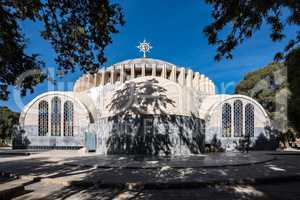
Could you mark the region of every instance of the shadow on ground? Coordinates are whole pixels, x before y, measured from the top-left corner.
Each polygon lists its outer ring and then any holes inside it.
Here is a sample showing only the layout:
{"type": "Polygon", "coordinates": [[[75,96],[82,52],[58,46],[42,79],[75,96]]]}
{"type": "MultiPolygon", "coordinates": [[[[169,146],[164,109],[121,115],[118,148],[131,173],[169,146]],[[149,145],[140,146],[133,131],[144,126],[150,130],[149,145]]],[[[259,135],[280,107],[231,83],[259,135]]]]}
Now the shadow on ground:
{"type": "MultiPolygon", "coordinates": [[[[124,195],[133,199],[176,199],[180,197],[184,199],[192,199],[191,196],[198,198],[202,197],[208,199],[225,199],[231,197],[235,197],[239,199],[272,199],[268,193],[273,192],[280,197],[277,191],[272,191],[268,185],[276,185],[281,183],[270,183],[263,185],[243,186],[245,185],[224,186],[221,180],[246,179],[252,179],[264,177],[268,177],[291,176],[299,172],[300,167],[299,156],[290,156],[279,156],[277,160],[270,162],[253,165],[243,166],[231,166],[215,168],[192,168],[188,167],[180,169],[176,169],[166,166],[154,169],[129,169],[117,168],[97,169],[90,167],[69,166],[47,161],[41,158],[37,159],[30,159],[2,162],[0,164],[0,171],[9,171],[18,175],[35,176],[46,178],[49,180],[53,179],[54,181],[43,182],[43,179],[36,188],[30,188],[34,191],[19,198],[21,199],[66,199],[75,197],[79,199],[95,199],[95,197],[102,199],[111,199],[120,195],[124,195]],[[165,184],[171,183],[181,189],[158,190],[159,188],[151,190],[146,188],[142,189],[137,184],[141,182],[165,184]],[[202,188],[185,188],[185,182],[206,182],[210,183],[215,182],[213,186],[200,185],[202,188]],[[137,183],[136,189],[141,189],[136,192],[129,191],[116,183],[137,183]],[[82,181],[79,187],[71,186],[63,186],[64,181],[71,181],[78,180],[82,181]],[[114,184],[114,188],[98,188],[106,185],[102,183],[109,183],[114,184]],[[33,196],[37,191],[40,195],[33,196]],[[54,188],[57,183],[60,187],[54,188]],[[208,198],[211,193],[213,198],[208,198]]],[[[294,187],[287,188],[283,187],[293,195],[300,195],[294,187]]],[[[72,158],[68,161],[72,164],[72,158]]],[[[78,161],[75,158],[74,163],[78,161]]]]}

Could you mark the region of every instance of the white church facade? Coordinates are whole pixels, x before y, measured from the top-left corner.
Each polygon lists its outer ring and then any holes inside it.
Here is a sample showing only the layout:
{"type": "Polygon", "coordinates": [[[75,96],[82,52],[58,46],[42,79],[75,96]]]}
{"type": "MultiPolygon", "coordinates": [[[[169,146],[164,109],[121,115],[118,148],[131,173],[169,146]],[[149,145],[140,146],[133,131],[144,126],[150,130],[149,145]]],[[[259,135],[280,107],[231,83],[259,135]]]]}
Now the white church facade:
{"type": "Polygon", "coordinates": [[[20,122],[29,148],[78,148],[85,147],[102,154],[163,154],[184,155],[194,153],[202,153],[206,145],[210,144],[216,139],[225,150],[231,148],[247,135],[253,144],[261,134],[268,138],[264,128],[270,124],[269,118],[260,104],[252,98],[241,95],[234,95],[216,94],[214,84],[210,79],[199,73],[161,60],[146,58],[137,58],[118,63],[92,74],[86,74],[82,76],[75,82],[73,91],[52,91],[41,94],[23,108],[20,118],[20,122]]]}

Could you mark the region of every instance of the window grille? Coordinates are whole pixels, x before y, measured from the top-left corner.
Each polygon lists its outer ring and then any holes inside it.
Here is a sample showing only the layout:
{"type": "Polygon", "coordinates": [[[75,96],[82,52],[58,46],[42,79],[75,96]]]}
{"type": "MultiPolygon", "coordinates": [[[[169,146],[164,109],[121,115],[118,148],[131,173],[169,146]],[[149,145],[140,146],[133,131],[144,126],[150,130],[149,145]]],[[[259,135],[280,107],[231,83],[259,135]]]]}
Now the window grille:
{"type": "Polygon", "coordinates": [[[234,103],[234,136],[237,137],[242,137],[243,135],[243,105],[242,101],[238,100],[237,99],[234,103]]]}
{"type": "Polygon", "coordinates": [[[227,103],[225,103],[222,107],[222,136],[225,137],[231,137],[231,105],[227,103]]]}
{"type": "Polygon", "coordinates": [[[46,136],[48,132],[48,102],[44,101],[40,101],[38,105],[38,135],[41,136],[46,136]]]}
{"type": "Polygon", "coordinates": [[[73,124],[74,108],[73,103],[70,101],[66,101],[64,104],[64,136],[73,136],[73,128],[74,122],[73,124]]]}
{"type": "Polygon", "coordinates": [[[61,101],[59,97],[54,97],[51,101],[51,135],[54,136],[60,136],[61,134],[61,101]]]}
{"type": "Polygon", "coordinates": [[[252,138],[254,135],[254,106],[252,104],[248,103],[245,107],[245,135],[250,135],[252,138]]]}

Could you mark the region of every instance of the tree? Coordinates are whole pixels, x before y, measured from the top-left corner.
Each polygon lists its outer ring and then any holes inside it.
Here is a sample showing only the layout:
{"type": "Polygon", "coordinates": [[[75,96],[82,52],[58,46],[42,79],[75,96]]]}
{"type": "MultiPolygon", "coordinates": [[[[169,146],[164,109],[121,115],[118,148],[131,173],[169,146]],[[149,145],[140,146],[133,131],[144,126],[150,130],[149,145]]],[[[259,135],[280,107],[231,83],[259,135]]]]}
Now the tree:
{"type": "Polygon", "coordinates": [[[296,48],[288,54],[286,59],[285,64],[287,67],[287,79],[288,85],[290,92],[290,96],[288,100],[288,117],[290,125],[297,131],[298,135],[299,138],[300,136],[300,85],[300,48],[296,48]]]}
{"type": "Polygon", "coordinates": [[[235,87],[235,93],[249,96],[255,99],[264,107],[273,123],[274,128],[278,133],[280,141],[286,146],[289,144],[282,141],[293,142],[293,138],[291,133],[297,133],[299,138],[300,128],[300,111],[299,107],[300,101],[300,89],[299,85],[300,79],[300,47],[292,49],[287,55],[285,62],[275,62],[268,65],[253,72],[248,73],[242,81],[235,87]]]}
{"type": "Polygon", "coordinates": [[[118,32],[117,26],[124,24],[122,10],[118,4],[112,4],[107,0],[30,0],[26,1],[8,0],[4,0],[0,2],[0,99],[7,100],[9,95],[8,86],[19,86],[22,95],[26,95],[27,90],[33,91],[34,86],[46,79],[47,75],[43,70],[45,65],[43,61],[39,59],[38,54],[31,54],[26,53],[26,39],[19,25],[19,21],[26,20],[43,23],[43,29],[40,33],[43,38],[51,43],[57,55],[55,60],[58,65],[59,74],[63,75],[71,71],[78,67],[85,72],[95,72],[106,60],[104,53],[105,47],[112,42],[112,34],[118,32]],[[28,70],[32,70],[23,78],[16,79],[28,70]]]}
{"type": "MultiPolygon", "coordinates": [[[[299,26],[300,22],[300,0],[206,0],[206,3],[212,5],[212,10],[211,14],[214,21],[209,25],[205,27],[203,31],[208,39],[209,44],[217,46],[217,51],[215,56],[215,60],[219,61],[224,57],[228,59],[232,59],[232,51],[246,39],[251,37],[253,33],[259,30],[264,23],[271,26],[271,31],[270,36],[273,42],[280,41],[287,36],[283,33],[285,27],[294,25],[299,26]],[[229,33],[223,38],[219,38],[219,33],[229,26],[229,33]],[[288,14],[285,18],[286,12],[288,14]]],[[[300,32],[297,32],[297,36],[295,38],[291,38],[283,51],[276,54],[274,59],[279,59],[283,58],[284,54],[287,53],[300,42],[300,32]]]]}
{"type": "Polygon", "coordinates": [[[19,113],[17,113],[13,112],[6,107],[0,107],[0,139],[3,140],[4,140],[11,137],[13,133],[15,124],[18,124],[19,117],[19,113]]]}

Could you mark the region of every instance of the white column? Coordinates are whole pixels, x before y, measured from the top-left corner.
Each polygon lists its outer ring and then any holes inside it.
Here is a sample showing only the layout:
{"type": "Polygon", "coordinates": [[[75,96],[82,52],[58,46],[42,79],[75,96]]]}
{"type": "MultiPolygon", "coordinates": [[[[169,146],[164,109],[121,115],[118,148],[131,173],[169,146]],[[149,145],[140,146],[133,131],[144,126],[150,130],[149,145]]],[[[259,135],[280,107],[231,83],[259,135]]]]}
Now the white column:
{"type": "Polygon", "coordinates": [[[162,66],[162,70],[161,77],[163,78],[167,78],[166,70],[166,66],[164,63],[162,66]]]}
{"type": "Polygon", "coordinates": [[[180,70],[179,79],[179,84],[184,85],[185,85],[185,68],[182,67],[180,70]]]}
{"type": "Polygon", "coordinates": [[[115,75],[114,65],[110,71],[111,76],[110,79],[110,83],[113,84],[114,84],[115,80],[114,73],[115,75]]]}
{"type": "Polygon", "coordinates": [[[101,75],[101,85],[105,85],[106,84],[105,81],[105,77],[106,79],[105,74],[105,70],[102,70],[101,75]]]}
{"type": "Polygon", "coordinates": [[[100,75],[99,70],[96,75],[96,86],[99,86],[101,82],[101,73],[100,75]]]}
{"type": "Polygon", "coordinates": [[[131,73],[131,79],[134,79],[135,77],[135,65],[133,64],[130,65],[131,73]]]}
{"type": "Polygon", "coordinates": [[[201,74],[200,77],[199,84],[199,88],[201,92],[205,92],[205,76],[201,74]]]}
{"type": "Polygon", "coordinates": [[[156,76],[156,64],[152,64],[152,76],[156,76]]]}
{"type": "Polygon", "coordinates": [[[172,66],[172,72],[171,70],[170,80],[176,82],[176,66],[172,66]]]}
{"type": "Polygon", "coordinates": [[[210,85],[209,80],[206,76],[206,94],[210,94],[210,85]]]}
{"type": "Polygon", "coordinates": [[[141,76],[144,77],[145,77],[145,74],[146,64],[143,64],[141,67],[141,76]]]}
{"type": "Polygon", "coordinates": [[[84,90],[88,89],[89,77],[86,75],[85,74],[83,85],[84,83],[84,90]]]}
{"type": "Polygon", "coordinates": [[[186,81],[187,87],[192,87],[193,72],[191,69],[188,69],[187,80],[186,81]]]}
{"type": "Polygon", "coordinates": [[[193,88],[198,89],[199,89],[199,79],[200,77],[199,72],[196,72],[193,80],[193,88]]]}
{"type": "Polygon", "coordinates": [[[121,65],[120,68],[120,82],[123,83],[124,83],[124,65],[121,65]]]}
{"type": "Polygon", "coordinates": [[[94,78],[93,82],[93,86],[96,87],[97,85],[97,72],[93,74],[94,78]]]}

